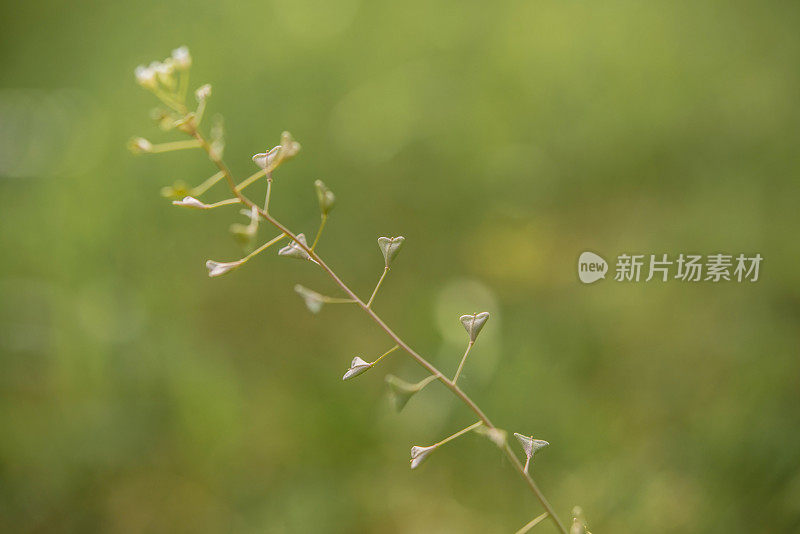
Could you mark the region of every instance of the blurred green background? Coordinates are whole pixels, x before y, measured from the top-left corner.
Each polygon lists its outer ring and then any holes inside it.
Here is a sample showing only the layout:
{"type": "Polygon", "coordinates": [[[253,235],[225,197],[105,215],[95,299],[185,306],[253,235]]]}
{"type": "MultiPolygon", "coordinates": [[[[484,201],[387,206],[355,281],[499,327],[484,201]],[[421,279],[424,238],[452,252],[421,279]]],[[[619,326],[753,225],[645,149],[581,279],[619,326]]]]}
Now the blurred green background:
{"type": "MultiPolygon", "coordinates": [[[[408,238],[375,308],[400,334],[445,371],[454,371],[467,340],[457,316],[486,309],[494,313],[462,375],[463,386],[500,426],[551,441],[537,457],[534,476],[564,518],[580,503],[594,533],[800,532],[799,229],[800,5],[792,2],[475,1],[86,2],[2,2],[0,48],[0,532],[512,533],[542,509],[490,442],[474,434],[446,446],[413,472],[408,469],[409,446],[431,443],[471,423],[473,418],[437,384],[427,388],[398,416],[387,403],[383,374],[418,380],[423,371],[401,354],[351,383],[340,379],[354,354],[370,360],[392,345],[356,308],[330,306],[312,317],[292,289],[296,282],[336,296],[335,287],[312,265],[263,254],[232,275],[209,280],[204,260],[232,260],[242,255],[226,227],[245,220],[233,207],[206,213],[172,208],[158,190],[180,179],[197,184],[214,171],[200,151],[133,157],[124,147],[131,135],[170,141],[147,116],[156,101],[133,80],[133,69],[186,43],[194,55],[193,82],[214,85],[209,111],[226,117],[228,163],[241,179],[255,169],[249,156],[277,143],[286,128],[304,145],[300,156],[278,171],[272,211],[295,230],[313,233],[319,220],[312,182],[321,177],[339,197],[319,252],[361,295],[368,296],[383,266],[375,238],[400,233],[408,238]],[[620,253],[760,253],[765,258],[758,283],[578,283],[576,257],[587,248],[612,260],[620,253]]],[[[222,186],[207,198],[225,198],[222,186]]],[[[555,532],[547,522],[534,531],[555,532]]]]}

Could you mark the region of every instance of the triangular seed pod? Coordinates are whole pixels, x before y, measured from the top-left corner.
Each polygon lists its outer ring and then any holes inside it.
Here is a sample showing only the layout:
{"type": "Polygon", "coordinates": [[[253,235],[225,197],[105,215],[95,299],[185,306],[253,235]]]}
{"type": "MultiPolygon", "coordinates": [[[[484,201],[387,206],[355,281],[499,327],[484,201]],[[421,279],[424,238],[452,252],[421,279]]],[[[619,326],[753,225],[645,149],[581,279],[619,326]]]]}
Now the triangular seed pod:
{"type": "Polygon", "coordinates": [[[186,196],[180,200],[176,200],[172,201],[172,204],[178,206],[191,208],[196,209],[209,209],[209,206],[196,198],[190,196],[186,196]]]}
{"type": "Polygon", "coordinates": [[[388,268],[394,260],[403,244],[405,239],[402,235],[395,237],[380,237],[378,240],[378,245],[381,250],[385,260],[385,266],[388,268]]]}
{"type": "Polygon", "coordinates": [[[217,262],[209,259],[206,263],[206,267],[208,270],[209,277],[216,277],[225,274],[230,271],[235,269],[242,264],[241,260],[233,262],[217,262]]]}
{"type": "Polygon", "coordinates": [[[359,357],[354,357],[348,370],[343,376],[342,380],[347,380],[351,378],[355,377],[367,371],[372,365],[359,357]]]}
{"type": "MultiPolygon", "coordinates": [[[[303,248],[298,245],[296,241],[291,241],[288,245],[282,248],[278,251],[278,255],[300,259],[305,259],[310,261],[314,261],[303,248]]],[[[297,238],[302,244],[307,246],[307,241],[303,233],[297,235],[297,238]]]]}
{"type": "Polygon", "coordinates": [[[393,405],[396,411],[399,412],[404,408],[413,395],[421,389],[419,384],[410,384],[393,375],[387,375],[385,380],[389,389],[393,405]]]}
{"type": "Polygon", "coordinates": [[[478,335],[484,326],[488,319],[490,314],[487,311],[470,315],[463,315],[459,318],[462,324],[469,335],[470,341],[474,343],[478,335]]]}
{"type": "Polygon", "coordinates": [[[417,468],[427,457],[431,453],[438,447],[438,445],[434,445],[426,447],[414,446],[411,449],[411,453],[410,468],[413,469],[417,468]]]}

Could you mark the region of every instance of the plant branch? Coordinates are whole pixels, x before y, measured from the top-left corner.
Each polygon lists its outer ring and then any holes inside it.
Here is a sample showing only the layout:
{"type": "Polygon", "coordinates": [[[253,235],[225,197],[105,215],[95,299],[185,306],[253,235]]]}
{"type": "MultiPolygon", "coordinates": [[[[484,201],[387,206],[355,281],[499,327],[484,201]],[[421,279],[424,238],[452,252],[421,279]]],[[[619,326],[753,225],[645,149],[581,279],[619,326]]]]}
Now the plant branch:
{"type": "Polygon", "coordinates": [[[321,236],[326,223],[328,218],[327,214],[321,214],[321,222],[315,238],[313,243],[310,250],[314,250],[321,236]]]}
{"type": "Polygon", "coordinates": [[[455,385],[459,377],[468,355],[470,352],[474,344],[474,341],[470,341],[466,350],[462,358],[452,381],[455,385]]]}
{"type": "MultiPolygon", "coordinates": [[[[316,253],[284,225],[241,193],[238,189],[230,170],[222,159],[217,156],[201,133],[194,128],[190,133],[200,144],[216,167],[223,172],[231,190],[242,203],[251,208],[255,208],[263,218],[288,237],[325,271],[335,284],[357,304],[370,318],[383,331],[402,349],[407,353],[421,366],[434,376],[472,411],[488,429],[496,428],[489,418],[467,394],[433,365],[411,347],[397,334],[363,301],[354,292],[316,253]]],[[[514,467],[519,473],[550,516],[562,534],[569,534],[558,517],[547,499],[530,476],[523,471],[523,466],[506,442],[502,449],[514,467]]]]}
{"type": "Polygon", "coordinates": [[[388,272],[389,268],[390,267],[386,266],[385,267],[373,291],[371,296],[368,301],[366,305],[367,308],[371,307],[374,299],[384,280],[384,279],[388,272]]]}
{"type": "Polygon", "coordinates": [[[518,530],[515,534],[524,534],[528,532],[535,526],[543,521],[548,516],[548,512],[544,512],[544,513],[538,516],[518,530]]]}

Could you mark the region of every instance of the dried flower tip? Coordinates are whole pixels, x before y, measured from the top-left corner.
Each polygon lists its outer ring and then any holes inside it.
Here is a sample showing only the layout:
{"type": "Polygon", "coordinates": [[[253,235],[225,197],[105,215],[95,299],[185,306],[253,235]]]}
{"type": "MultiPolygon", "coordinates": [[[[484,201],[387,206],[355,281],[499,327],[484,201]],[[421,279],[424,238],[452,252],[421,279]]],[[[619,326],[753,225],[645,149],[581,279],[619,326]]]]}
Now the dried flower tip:
{"type": "Polygon", "coordinates": [[[257,235],[259,218],[257,209],[254,205],[251,209],[244,209],[240,210],[240,214],[247,216],[249,219],[249,224],[244,224],[234,223],[230,225],[229,230],[237,242],[244,247],[250,247],[257,235]]]}
{"type": "Polygon", "coordinates": [[[179,70],[185,70],[192,66],[192,59],[187,46],[182,46],[171,51],[171,57],[174,63],[175,67],[179,70]]]}
{"type": "Polygon", "coordinates": [[[507,431],[497,428],[488,428],[484,426],[481,426],[475,429],[476,432],[486,437],[491,441],[497,446],[501,448],[504,447],[507,442],[507,431]]]}
{"type": "Polygon", "coordinates": [[[216,277],[225,274],[230,271],[235,269],[242,264],[241,260],[233,262],[217,262],[209,259],[206,263],[206,267],[209,272],[209,277],[216,277]]]}
{"type": "Polygon", "coordinates": [[[175,85],[174,71],[175,67],[174,63],[171,57],[161,62],[155,61],[150,64],[148,68],[154,70],[157,80],[171,91],[174,89],[175,85]]]}
{"type": "Polygon", "coordinates": [[[257,234],[257,227],[250,224],[245,225],[245,224],[234,223],[229,226],[229,231],[235,240],[243,247],[249,247],[254,240],[257,234]]]}
{"type": "Polygon", "coordinates": [[[160,192],[162,197],[166,198],[179,199],[188,196],[190,187],[185,181],[178,180],[171,186],[166,186],[161,188],[160,192]]]}
{"type": "Polygon", "coordinates": [[[378,238],[378,243],[385,260],[385,266],[388,268],[394,260],[404,242],[405,238],[401,235],[396,237],[382,237],[378,238]]]}
{"type": "MultiPolygon", "coordinates": [[[[305,259],[316,263],[302,247],[296,241],[291,241],[289,244],[278,251],[278,255],[301,259],[305,259]]],[[[305,246],[307,247],[307,242],[305,236],[301,233],[296,236],[298,240],[305,246]]]]}
{"type": "Polygon", "coordinates": [[[131,152],[135,154],[147,153],[151,153],[153,150],[153,146],[151,142],[146,139],[140,137],[136,137],[131,139],[128,144],[128,147],[131,152]]]}
{"type": "Polygon", "coordinates": [[[143,87],[149,89],[155,89],[157,85],[156,72],[153,68],[142,65],[139,65],[135,70],[135,75],[137,83],[143,87]]]}
{"type": "Polygon", "coordinates": [[[172,76],[175,69],[175,65],[172,58],[168,58],[162,62],[152,62],[150,66],[155,72],[159,80],[163,83],[167,83],[172,81],[172,76]]]}
{"type": "Polygon", "coordinates": [[[315,186],[320,208],[322,214],[326,216],[331,211],[335,204],[335,196],[331,190],[320,180],[315,180],[315,186]]]}
{"type": "Polygon", "coordinates": [[[487,312],[481,312],[481,313],[469,315],[462,315],[459,319],[469,335],[470,341],[474,343],[478,335],[488,319],[490,314],[487,312]]]}
{"type": "Polygon", "coordinates": [[[198,102],[202,102],[206,100],[212,93],[212,88],[210,84],[204,84],[198,88],[195,92],[195,97],[198,102]]]}
{"type": "Polygon", "coordinates": [[[299,151],[301,147],[300,143],[294,140],[292,136],[288,131],[283,131],[281,137],[281,160],[289,159],[295,156],[299,151]]]}
{"type": "Polygon", "coordinates": [[[365,372],[373,365],[365,361],[356,355],[353,359],[347,372],[343,376],[342,380],[347,380],[351,378],[355,377],[365,372]]]}
{"type": "Polygon", "coordinates": [[[389,389],[393,405],[396,411],[399,412],[403,409],[413,395],[421,389],[420,384],[411,384],[393,375],[386,375],[385,381],[389,389]]]}
{"type": "Polygon", "coordinates": [[[431,453],[439,446],[437,445],[433,445],[427,447],[413,446],[411,449],[411,453],[410,468],[413,469],[417,468],[427,457],[431,453]]]}
{"type": "Polygon", "coordinates": [[[532,438],[532,436],[525,436],[518,433],[514,433],[514,435],[519,441],[525,453],[526,457],[530,459],[537,451],[549,445],[547,441],[535,439],[532,438]]]}
{"type": "Polygon", "coordinates": [[[295,292],[299,294],[303,299],[306,306],[313,314],[317,314],[322,309],[324,302],[319,294],[299,284],[294,287],[295,292]]]}
{"type": "Polygon", "coordinates": [[[181,200],[174,200],[172,203],[173,205],[192,208],[197,209],[209,209],[209,206],[201,201],[191,196],[186,196],[181,200]]]}

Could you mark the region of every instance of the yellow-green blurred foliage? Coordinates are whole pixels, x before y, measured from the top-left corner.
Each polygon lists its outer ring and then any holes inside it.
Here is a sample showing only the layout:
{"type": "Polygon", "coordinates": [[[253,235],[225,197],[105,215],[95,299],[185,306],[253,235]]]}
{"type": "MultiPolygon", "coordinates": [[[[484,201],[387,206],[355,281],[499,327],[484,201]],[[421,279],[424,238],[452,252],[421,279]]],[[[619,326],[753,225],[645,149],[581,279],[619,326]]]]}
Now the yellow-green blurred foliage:
{"type": "MultiPolygon", "coordinates": [[[[336,296],[335,287],[311,265],[264,254],[225,278],[208,279],[203,261],[236,259],[241,253],[227,231],[230,222],[247,222],[233,207],[205,213],[173,208],[158,192],[178,179],[197,184],[214,172],[200,152],[134,157],[124,149],[131,135],[169,141],[147,118],[155,100],[135,84],[132,70],[186,43],[194,54],[193,82],[214,84],[208,114],[224,113],[228,134],[226,158],[241,179],[255,169],[249,157],[277,143],[281,130],[291,130],[304,149],[278,172],[272,198],[274,213],[296,230],[313,234],[318,218],[313,182],[321,177],[339,199],[319,251],[365,297],[383,268],[375,237],[403,234],[408,240],[375,304],[379,313],[435,364],[454,372],[467,340],[457,316],[485,309],[495,312],[465,367],[463,385],[500,426],[551,441],[535,462],[534,476],[565,517],[574,504],[583,505],[593,533],[790,532],[800,529],[799,242],[800,6],[792,2],[476,1],[231,1],[45,2],[33,0],[0,7],[0,532],[480,533],[513,531],[542,511],[491,443],[474,434],[446,446],[414,473],[407,468],[409,447],[428,444],[472,422],[471,416],[436,384],[429,387],[396,416],[385,399],[384,372],[418,380],[423,372],[398,352],[378,369],[345,384],[340,377],[356,353],[368,359],[390,347],[388,340],[357,309],[330,306],[312,317],[292,289],[296,282],[336,296]],[[758,283],[578,284],[574,262],[586,248],[612,259],[619,253],[761,253],[765,258],[758,283]]],[[[207,198],[225,198],[222,186],[207,198]]]]}

